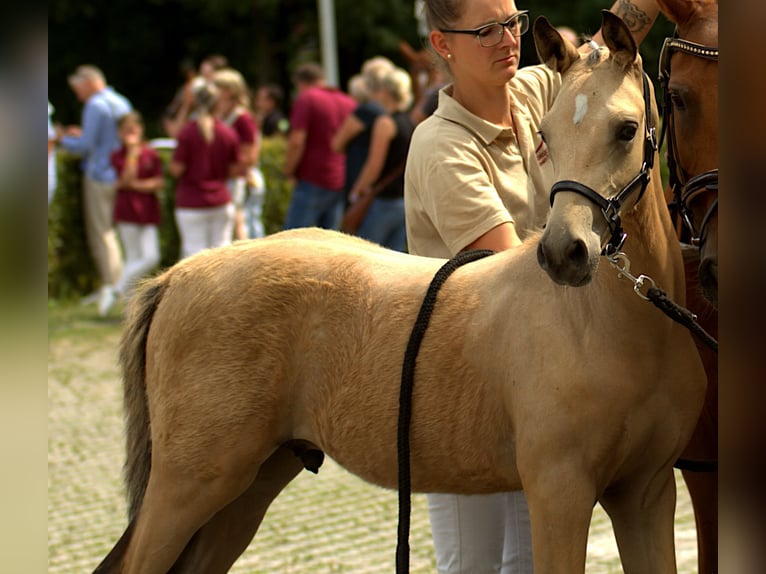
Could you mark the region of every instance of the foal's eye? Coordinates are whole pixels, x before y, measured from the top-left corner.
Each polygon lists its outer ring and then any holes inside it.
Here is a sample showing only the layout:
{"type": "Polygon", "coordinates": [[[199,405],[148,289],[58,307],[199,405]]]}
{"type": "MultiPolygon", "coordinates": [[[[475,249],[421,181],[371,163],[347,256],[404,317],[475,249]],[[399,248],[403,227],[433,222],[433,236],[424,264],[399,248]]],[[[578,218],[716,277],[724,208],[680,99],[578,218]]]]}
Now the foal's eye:
{"type": "Polygon", "coordinates": [[[637,131],[638,125],[633,122],[627,122],[621,126],[617,135],[619,140],[627,142],[632,140],[635,136],[637,131]]]}
{"type": "Polygon", "coordinates": [[[546,141],[545,134],[541,131],[539,131],[537,132],[543,142],[547,143],[546,141]]]}

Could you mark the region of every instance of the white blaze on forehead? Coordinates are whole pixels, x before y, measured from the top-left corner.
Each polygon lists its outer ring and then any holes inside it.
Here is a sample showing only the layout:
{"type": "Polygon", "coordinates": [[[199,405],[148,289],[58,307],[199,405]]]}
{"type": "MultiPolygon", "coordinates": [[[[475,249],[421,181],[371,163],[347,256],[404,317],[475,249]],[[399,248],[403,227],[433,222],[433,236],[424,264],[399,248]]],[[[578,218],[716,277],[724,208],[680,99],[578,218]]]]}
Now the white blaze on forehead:
{"type": "Polygon", "coordinates": [[[584,94],[578,94],[575,98],[575,111],[573,119],[575,125],[579,124],[583,119],[587,112],[588,106],[588,97],[584,94]]]}

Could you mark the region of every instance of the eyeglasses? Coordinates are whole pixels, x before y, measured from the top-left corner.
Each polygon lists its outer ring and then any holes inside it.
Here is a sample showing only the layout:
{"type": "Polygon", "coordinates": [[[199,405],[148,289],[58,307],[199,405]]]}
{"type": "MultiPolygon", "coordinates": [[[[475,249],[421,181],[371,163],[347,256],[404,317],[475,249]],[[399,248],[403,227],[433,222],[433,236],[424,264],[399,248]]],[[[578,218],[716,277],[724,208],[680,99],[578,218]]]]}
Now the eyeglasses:
{"type": "Polygon", "coordinates": [[[515,37],[519,37],[527,31],[529,27],[528,9],[516,13],[503,23],[491,23],[472,30],[440,29],[441,33],[452,33],[473,35],[477,37],[482,47],[492,47],[500,43],[503,37],[505,28],[507,28],[511,35],[515,37]]]}

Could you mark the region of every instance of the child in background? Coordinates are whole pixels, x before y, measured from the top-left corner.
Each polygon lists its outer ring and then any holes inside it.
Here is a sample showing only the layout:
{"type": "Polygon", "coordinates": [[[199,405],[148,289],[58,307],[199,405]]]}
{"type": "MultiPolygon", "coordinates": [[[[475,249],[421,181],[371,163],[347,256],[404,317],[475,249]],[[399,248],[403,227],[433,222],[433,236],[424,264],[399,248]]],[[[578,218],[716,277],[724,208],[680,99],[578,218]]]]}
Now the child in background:
{"type": "Polygon", "coordinates": [[[112,154],[111,161],[118,175],[114,219],[124,249],[125,263],[122,274],[115,288],[116,292],[108,303],[98,310],[105,317],[118,295],[128,299],[137,281],[155,268],[160,263],[159,227],[161,210],[158,195],[164,183],[161,160],[157,152],[143,141],[144,126],[141,115],[134,111],[123,116],[118,123],[118,134],[123,146],[112,154]]]}

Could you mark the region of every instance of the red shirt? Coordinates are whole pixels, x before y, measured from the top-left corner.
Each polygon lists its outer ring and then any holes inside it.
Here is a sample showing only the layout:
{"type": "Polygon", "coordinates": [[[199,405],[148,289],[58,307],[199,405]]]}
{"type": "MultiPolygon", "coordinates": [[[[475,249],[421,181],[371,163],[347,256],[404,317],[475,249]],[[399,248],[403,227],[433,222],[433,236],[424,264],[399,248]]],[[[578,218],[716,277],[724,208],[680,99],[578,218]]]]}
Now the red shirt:
{"type": "Polygon", "coordinates": [[[291,129],[306,131],[306,142],[304,152],[295,172],[296,179],[307,181],[324,189],[342,191],[345,180],[345,155],[333,151],[331,145],[332,138],[344,120],[355,108],[357,104],[353,98],[334,88],[324,87],[312,87],[303,91],[294,102],[291,112],[290,121],[291,129]]]}
{"type": "MultiPolygon", "coordinates": [[[[159,225],[161,210],[157,194],[138,191],[127,187],[118,187],[116,195],[114,213],[114,221],[130,223],[159,225]]],[[[139,179],[143,179],[162,176],[162,162],[157,152],[152,148],[144,144],[141,148],[138,158],[137,167],[137,175],[139,179]]],[[[110,160],[119,178],[123,172],[126,162],[127,150],[123,147],[112,153],[110,160]]]]}
{"type": "Polygon", "coordinates": [[[233,128],[237,135],[241,144],[253,144],[257,141],[259,130],[257,123],[252,114],[246,110],[242,110],[231,123],[224,121],[233,128]]]}
{"type": "Polygon", "coordinates": [[[238,161],[239,145],[237,134],[217,118],[214,123],[214,136],[210,144],[205,140],[196,122],[191,120],[180,131],[177,138],[177,146],[173,155],[173,160],[184,164],[185,168],[177,183],[175,203],[176,207],[189,208],[202,208],[220,206],[232,201],[226,183],[229,176],[230,166],[238,161]]]}

